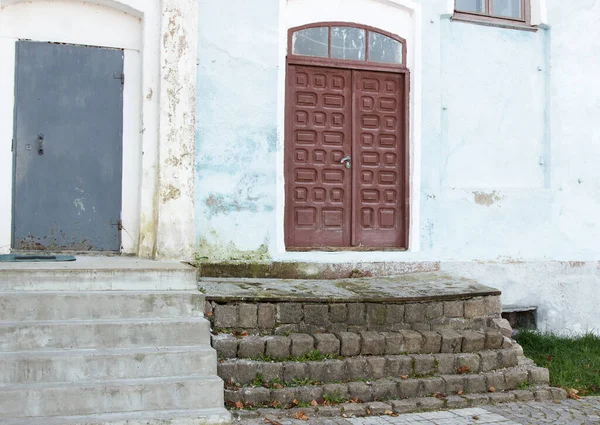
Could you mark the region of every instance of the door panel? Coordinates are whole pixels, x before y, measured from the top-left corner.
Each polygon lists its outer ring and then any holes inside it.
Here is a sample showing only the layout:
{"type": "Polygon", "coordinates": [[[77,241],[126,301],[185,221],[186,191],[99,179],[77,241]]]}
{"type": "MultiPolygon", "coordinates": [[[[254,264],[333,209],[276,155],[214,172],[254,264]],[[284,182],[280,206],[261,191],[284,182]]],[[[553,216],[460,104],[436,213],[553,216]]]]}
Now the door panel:
{"type": "Polygon", "coordinates": [[[346,168],[340,161],[351,152],[351,71],[307,66],[289,66],[287,92],[286,155],[286,246],[291,247],[341,247],[350,245],[351,229],[351,170],[346,168]]]}
{"type": "Polygon", "coordinates": [[[13,228],[13,248],[20,250],[37,250],[116,251],[120,249],[119,223],[121,211],[123,88],[121,79],[124,59],[122,50],[108,49],[49,43],[18,41],[17,48],[15,102],[13,228]]]}
{"type": "Polygon", "coordinates": [[[404,215],[405,189],[405,147],[404,74],[362,71],[353,71],[353,196],[354,231],[352,241],[354,246],[375,247],[405,247],[404,215]]]}

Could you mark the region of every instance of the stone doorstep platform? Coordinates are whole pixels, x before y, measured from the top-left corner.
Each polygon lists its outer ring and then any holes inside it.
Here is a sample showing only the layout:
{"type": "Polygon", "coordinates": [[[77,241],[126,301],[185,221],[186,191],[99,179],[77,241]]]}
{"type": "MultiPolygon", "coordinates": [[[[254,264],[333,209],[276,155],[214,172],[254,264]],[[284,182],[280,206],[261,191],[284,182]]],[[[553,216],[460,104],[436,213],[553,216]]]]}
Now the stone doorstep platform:
{"type": "Polygon", "coordinates": [[[335,303],[390,302],[396,303],[461,300],[476,297],[502,295],[499,290],[482,285],[472,280],[437,272],[409,274],[391,277],[367,278],[352,278],[328,280],[251,279],[245,278],[201,278],[199,284],[200,289],[206,296],[207,300],[218,303],[235,302],[278,302],[317,303],[322,302],[335,303]]]}

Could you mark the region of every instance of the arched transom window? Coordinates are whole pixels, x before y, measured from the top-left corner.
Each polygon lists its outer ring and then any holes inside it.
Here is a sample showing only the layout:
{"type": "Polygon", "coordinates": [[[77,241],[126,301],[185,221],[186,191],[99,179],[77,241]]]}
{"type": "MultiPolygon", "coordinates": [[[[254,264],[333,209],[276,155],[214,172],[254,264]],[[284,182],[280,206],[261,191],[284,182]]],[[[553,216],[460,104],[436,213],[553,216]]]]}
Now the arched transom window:
{"type": "Polygon", "coordinates": [[[317,23],[290,29],[288,52],[293,56],[298,56],[367,62],[397,65],[406,65],[406,44],[404,39],[393,34],[374,28],[351,23],[337,22],[328,22],[326,23],[317,23]]]}

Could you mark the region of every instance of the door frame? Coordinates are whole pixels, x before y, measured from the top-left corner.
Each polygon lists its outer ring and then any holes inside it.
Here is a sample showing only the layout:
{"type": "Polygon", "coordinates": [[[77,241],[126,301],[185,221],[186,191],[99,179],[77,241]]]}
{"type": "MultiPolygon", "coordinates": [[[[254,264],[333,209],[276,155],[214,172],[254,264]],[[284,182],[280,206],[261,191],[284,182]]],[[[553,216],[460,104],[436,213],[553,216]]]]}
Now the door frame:
{"type": "MultiPolygon", "coordinates": [[[[294,65],[323,67],[347,70],[359,70],[402,74],[404,78],[404,100],[405,104],[404,117],[400,117],[404,123],[404,180],[403,184],[404,202],[403,206],[404,218],[404,238],[406,247],[337,247],[333,248],[313,247],[292,247],[288,246],[287,222],[288,218],[287,195],[287,183],[291,177],[288,165],[287,150],[288,140],[291,140],[291,116],[292,100],[286,82],[284,115],[285,119],[283,152],[284,162],[284,184],[286,188],[284,192],[284,235],[285,251],[292,252],[328,251],[338,252],[349,251],[407,251],[410,244],[410,159],[410,70],[404,65],[392,65],[336,59],[299,56],[288,54],[286,58],[286,81],[289,74],[289,67],[294,65]]],[[[328,22],[305,25],[288,29],[288,52],[291,52],[291,41],[293,32],[309,27],[331,25],[348,25],[347,22],[328,22]]],[[[386,35],[390,34],[376,28],[353,24],[352,26],[369,29],[386,35]]],[[[403,41],[404,51],[403,56],[406,60],[406,45],[403,41]]],[[[351,231],[353,231],[355,223],[351,222],[351,231]]],[[[395,35],[394,38],[404,40],[395,35]]],[[[354,211],[351,215],[354,219],[354,211]]]]}

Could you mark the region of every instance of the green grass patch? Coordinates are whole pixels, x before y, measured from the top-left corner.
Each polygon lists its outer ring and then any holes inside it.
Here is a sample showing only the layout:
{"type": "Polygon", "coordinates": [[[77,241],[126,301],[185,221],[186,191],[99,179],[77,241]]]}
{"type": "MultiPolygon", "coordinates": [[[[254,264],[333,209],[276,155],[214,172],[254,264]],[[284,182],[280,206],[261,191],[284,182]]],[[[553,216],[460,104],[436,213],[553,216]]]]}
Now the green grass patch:
{"type": "Polygon", "coordinates": [[[517,342],[523,347],[525,355],[533,360],[538,366],[548,368],[550,373],[550,382],[552,386],[578,390],[580,396],[600,395],[600,337],[592,334],[573,337],[558,336],[553,334],[522,330],[516,337],[517,342]]]}

